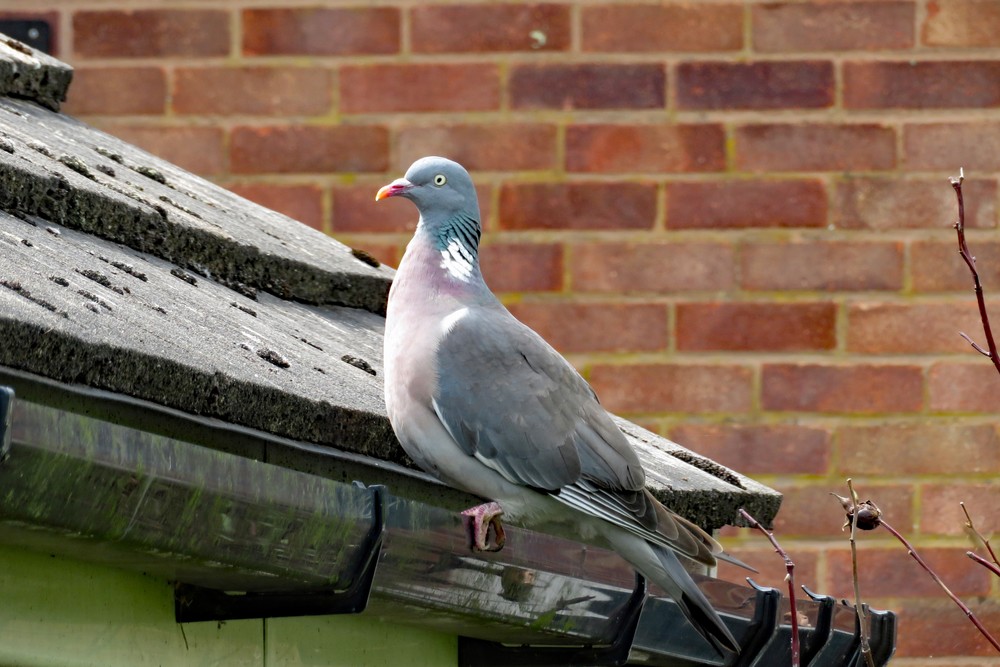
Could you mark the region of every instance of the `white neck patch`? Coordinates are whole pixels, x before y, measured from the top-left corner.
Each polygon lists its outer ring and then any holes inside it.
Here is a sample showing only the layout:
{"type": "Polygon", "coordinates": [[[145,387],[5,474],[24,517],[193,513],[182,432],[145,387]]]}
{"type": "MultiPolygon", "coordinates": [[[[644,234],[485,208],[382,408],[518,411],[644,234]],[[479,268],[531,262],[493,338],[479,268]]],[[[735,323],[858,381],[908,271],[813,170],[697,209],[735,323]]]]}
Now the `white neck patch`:
{"type": "Polygon", "coordinates": [[[472,278],[474,257],[473,254],[462,242],[454,238],[449,240],[447,248],[440,251],[442,257],[441,268],[443,268],[453,277],[463,282],[468,282],[472,278]]]}

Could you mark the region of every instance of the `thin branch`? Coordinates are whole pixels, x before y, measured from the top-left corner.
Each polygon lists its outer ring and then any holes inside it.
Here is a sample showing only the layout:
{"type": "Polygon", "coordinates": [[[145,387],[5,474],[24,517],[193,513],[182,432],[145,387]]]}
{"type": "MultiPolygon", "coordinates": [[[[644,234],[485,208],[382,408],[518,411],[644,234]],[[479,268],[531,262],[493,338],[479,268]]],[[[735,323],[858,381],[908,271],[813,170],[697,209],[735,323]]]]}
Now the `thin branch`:
{"type": "Polygon", "coordinates": [[[959,332],[959,335],[968,342],[973,349],[988,358],[991,356],[989,351],[984,349],[977,343],[971,339],[968,335],[963,332],[959,332]]]}
{"type": "Polygon", "coordinates": [[[959,252],[973,276],[974,287],[981,319],[986,339],[987,349],[979,345],[964,333],[959,333],[976,351],[988,357],[993,363],[998,372],[1000,372],[1000,357],[993,336],[986,307],[984,294],[976,264],[975,258],[969,250],[965,235],[965,213],[962,186],[964,179],[964,170],[960,170],[959,177],[951,178],[950,182],[956,194],[958,206],[958,219],[954,226],[957,232],[959,252]]]}
{"type": "Polygon", "coordinates": [[[789,594],[791,633],[791,667],[800,667],[800,649],[798,619],[794,581],[794,572],[795,564],[777,541],[772,532],[767,530],[751,515],[745,509],[740,508],[739,513],[747,522],[751,528],[755,528],[765,535],[773,546],[775,551],[784,560],[787,573],[785,579],[788,586],[789,594]]]}
{"type": "Polygon", "coordinates": [[[993,560],[993,563],[1000,566],[1000,562],[993,550],[989,540],[985,537],[977,530],[967,509],[964,502],[960,502],[960,505],[967,519],[966,526],[984,545],[993,560]]]}
{"type": "Polygon", "coordinates": [[[987,568],[997,576],[1000,577],[1000,567],[971,551],[966,551],[966,556],[987,568]]]}
{"type": "Polygon", "coordinates": [[[902,543],[906,548],[909,554],[931,577],[960,608],[981,633],[992,645],[1000,653],[1000,644],[986,629],[968,606],[957,597],[944,583],[940,578],[919,555],[914,548],[902,535],[883,520],[880,524],[902,543]]]}
{"type": "Polygon", "coordinates": [[[852,557],[852,567],[856,614],[858,618],[859,628],[859,635],[862,654],[865,658],[868,667],[875,667],[871,649],[868,639],[868,634],[865,611],[861,598],[858,573],[856,538],[856,533],[859,511],[858,496],[854,489],[852,479],[848,477],[847,482],[850,495],[851,507],[851,526],[850,541],[852,557]]]}

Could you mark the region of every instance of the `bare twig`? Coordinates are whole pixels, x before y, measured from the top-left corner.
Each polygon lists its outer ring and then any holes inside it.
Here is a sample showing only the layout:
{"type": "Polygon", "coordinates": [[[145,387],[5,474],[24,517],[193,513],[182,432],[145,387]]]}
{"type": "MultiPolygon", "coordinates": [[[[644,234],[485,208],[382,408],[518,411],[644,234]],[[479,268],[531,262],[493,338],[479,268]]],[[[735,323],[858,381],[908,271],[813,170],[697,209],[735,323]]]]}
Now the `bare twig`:
{"type": "Polygon", "coordinates": [[[852,558],[852,569],[856,611],[859,625],[859,635],[862,654],[865,658],[868,667],[875,667],[871,649],[868,639],[868,633],[865,609],[861,599],[858,572],[856,540],[856,531],[858,523],[859,509],[858,497],[853,485],[852,479],[848,477],[847,482],[850,495],[851,508],[850,517],[851,528],[850,539],[852,558]]]}
{"type": "Polygon", "coordinates": [[[957,597],[944,583],[934,571],[919,555],[914,548],[902,535],[883,520],[880,524],[902,543],[906,548],[909,554],[931,577],[960,608],[980,632],[993,646],[1000,653],[1000,644],[986,629],[968,606],[957,597]]]}
{"type": "Polygon", "coordinates": [[[847,515],[848,520],[842,528],[850,527],[850,540],[852,560],[852,574],[855,597],[855,607],[858,620],[860,645],[862,654],[865,658],[868,667],[874,667],[874,662],[867,634],[866,611],[861,599],[858,572],[856,537],[856,529],[871,530],[877,527],[882,512],[869,500],[864,503],[860,503],[851,478],[847,478],[850,499],[831,492],[831,494],[839,500],[847,515]]]}
{"type": "Polygon", "coordinates": [[[1000,562],[997,558],[988,539],[981,534],[976,528],[968,511],[963,501],[959,503],[965,515],[967,520],[965,525],[983,544],[989,553],[992,559],[994,564],[1000,566],[1000,562]]]}
{"type": "Polygon", "coordinates": [[[964,180],[964,170],[960,170],[959,177],[949,179],[952,186],[956,193],[958,208],[958,219],[954,226],[957,232],[959,252],[972,274],[977,301],[986,339],[987,349],[983,348],[962,331],[960,335],[978,352],[991,360],[999,373],[1000,371],[1000,357],[993,336],[987,313],[983,289],[976,266],[975,258],[969,251],[965,236],[965,218],[964,201],[962,191],[962,184],[964,180]]]}
{"type": "Polygon", "coordinates": [[[966,551],[966,556],[987,568],[997,576],[1000,577],[1000,567],[971,551],[966,551]]]}
{"type": "Polygon", "coordinates": [[[767,530],[751,515],[745,509],[740,508],[739,513],[747,522],[751,528],[757,529],[767,537],[776,552],[784,560],[787,573],[785,579],[788,586],[790,622],[791,626],[791,667],[800,667],[800,649],[798,619],[793,573],[794,573],[795,564],[777,541],[772,532],[767,530]]]}
{"type": "MultiPolygon", "coordinates": [[[[854,530],[857,526],[869,531],[881,525],[906,547],[908,553],[931,577],[960,608],[986,639],[1000,652],[1000,644],[986,629],[971,610],[947,587],[936,573],[920,556],[915,549],[904,537],[882,518],[881,510],[870,500],[859,504],[850,478],[847,482],[851,493],[851,499],[841,497],[836,494],[831,494],[838,498],[847,512],[852,528],[852,556],[854,552],[854,530]]],[[[855,588],[856,602],[860,619],[862,618],[858,592],[856,558],[855,561],[855,588]]],[[[967,552],[968,556],[993,570],[994,565],[971,552],[967,552]]],[[[867,644],[866,635],[862,632],[861,638],[862,652],[867,644]]],[[[1000,575],[1000,566],[996,570],[1000,575]]]]}

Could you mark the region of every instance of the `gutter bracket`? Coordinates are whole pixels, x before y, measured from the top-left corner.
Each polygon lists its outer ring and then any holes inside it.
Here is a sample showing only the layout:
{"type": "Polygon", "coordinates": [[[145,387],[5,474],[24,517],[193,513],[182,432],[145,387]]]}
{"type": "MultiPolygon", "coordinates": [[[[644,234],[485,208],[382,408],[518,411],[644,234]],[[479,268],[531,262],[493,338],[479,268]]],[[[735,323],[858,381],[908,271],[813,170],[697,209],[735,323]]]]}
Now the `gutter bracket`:
{"type": "Polygon", "coordinates": [[[750,667],[755,664],[759,655],[770,641],[778,626],[778,617],[780,609],[781,593],[776,589],[769,587],[763,587],[754,582],[752,578],[747,577],[747,581],[756,592],[756,598],[754,606],[754,614],[740,642],[741,653],[731,667],[750,667]]]}
{"type": "MultiPolygon", "coordinates": [[[[895,649],[896,616],[892,611],[871,610],[866,603],[862,605],[869,622],[869,644],[874,664],[878,667],[886,665],[893,654],[895,649]]],[[[866,663],[861,651],[860,638],[860,623],[855,614],[855,631],[852,643],[852,650],[845,665],[863,667],[866,663]]]]}
{"type": "Polygon", "coordinates": [[[596,667],[617,667],[627,664],[646,597],[646,579],[636,571],[636,583],[631,595],[617,612],[609,619],[609,623],[617,627],[617,632],[609,645],[601,646],[588,645],[578,646],[541,646],[525,645],[513,646],[496,642],[460,636],[458,647],[458,667],[497,667],[511,665],[522,667],[555,667],[572,664],[584,664],[596,667]]]}
{"type": "Polygon", "coordinates": [[[350,577],[350,585],[342,590],[325,589],[316,591],[233,594],[176,581],[174,593],[176,623],[246,619],[345,614],[359,614],[367,608],[382,547],[386,521],[386,491],[383,485],[366,486],[356,481],[357,486],[370,489],[372,499],[372,526],[359,550],[361,554],[350,577]]]}
{"type": "Polygon", "coordinates": [[[897,617],[894,612],[886,610],[869,610],[871,643],[873,659],[877,667],[881,667],[887,664],[895,651],[895,644],[897,624],[897,617]]]}
{"type": "Polygon", "coordinates": [[[812,630],[806,633],[802,640],[801,661],[803,666],[811,665],[816,657],[831,640],[833,636],[833,618],[836,601],[832,596],[818,594],[803,586],[803,590],[818,606],[816,621],[812,630]]]}

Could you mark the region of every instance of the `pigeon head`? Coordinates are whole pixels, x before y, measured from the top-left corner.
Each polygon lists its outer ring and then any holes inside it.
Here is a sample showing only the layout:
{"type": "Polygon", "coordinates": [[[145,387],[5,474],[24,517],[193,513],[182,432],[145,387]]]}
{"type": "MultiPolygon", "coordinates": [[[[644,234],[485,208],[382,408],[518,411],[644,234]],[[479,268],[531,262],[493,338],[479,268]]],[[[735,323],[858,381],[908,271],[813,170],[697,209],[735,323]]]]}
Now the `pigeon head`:
{"type": "Polygon", "coordinates": [[[404,197],[414,202],[419,211],[423,222],[430,225],[441,224],[457,216],[472,218],[478,223],[480,217],[476,191],[468,173],[460,164],[442,157],[431,156],[419,159],[411,165],[404,176],[381,188],[376,195],[376,201],[395,196],[404,197]]]}

